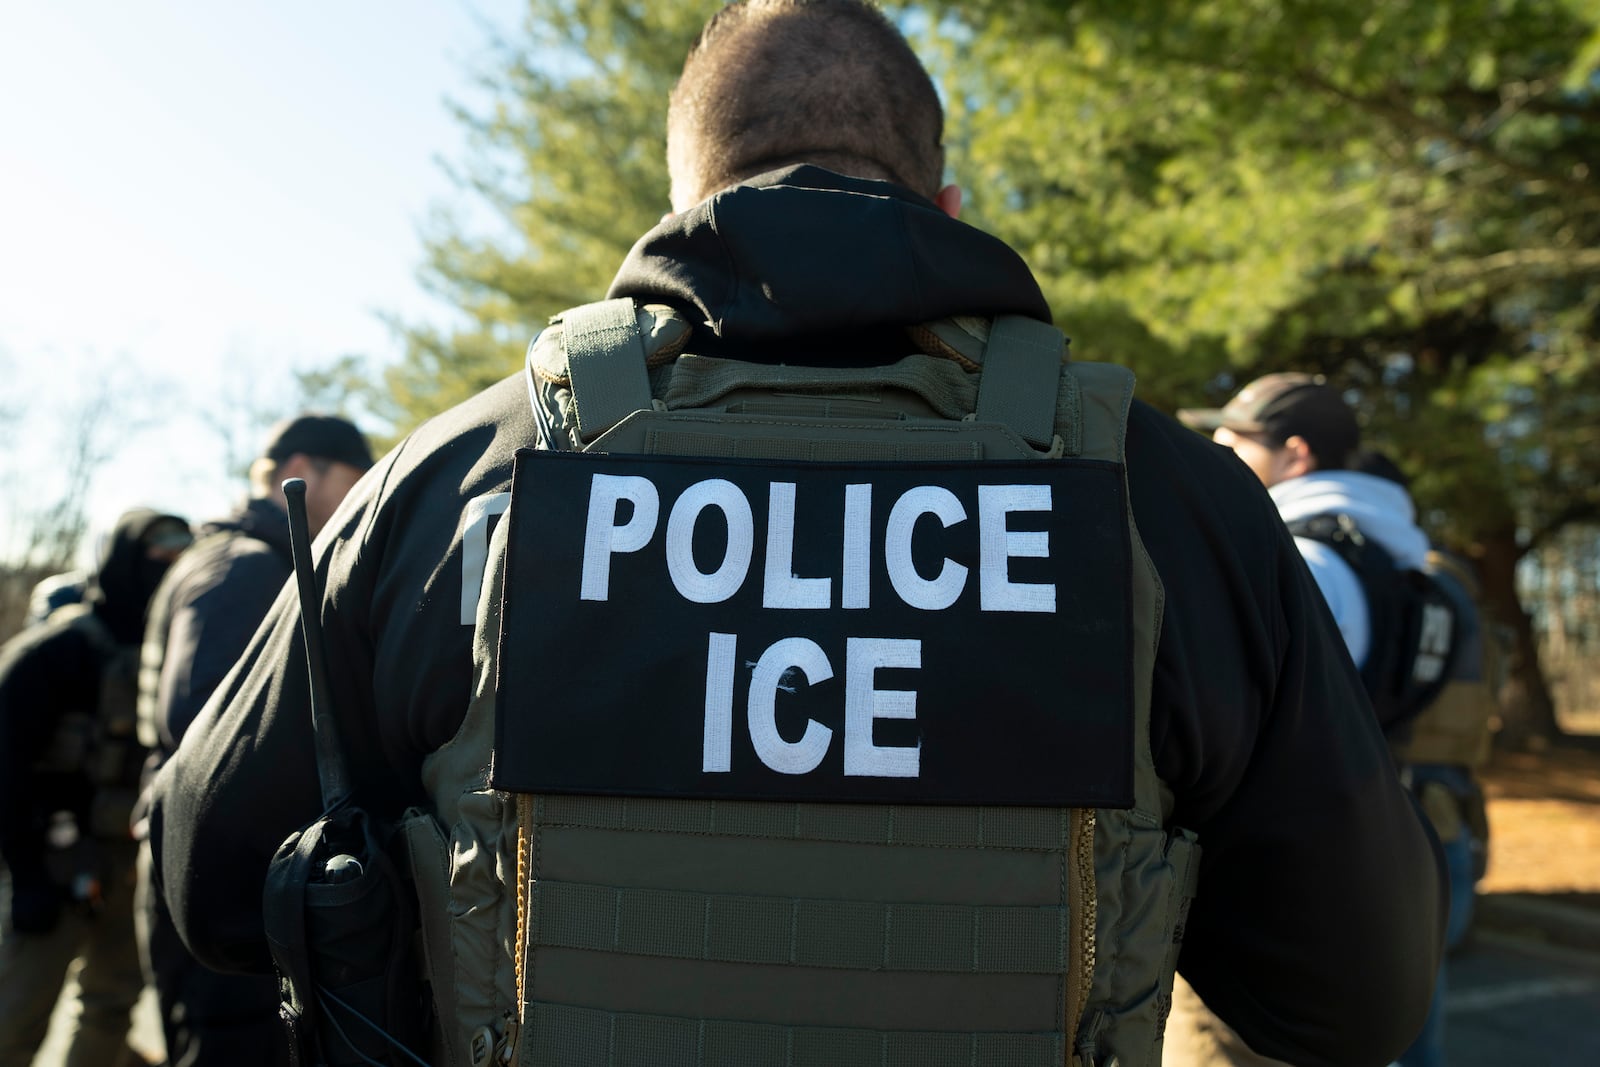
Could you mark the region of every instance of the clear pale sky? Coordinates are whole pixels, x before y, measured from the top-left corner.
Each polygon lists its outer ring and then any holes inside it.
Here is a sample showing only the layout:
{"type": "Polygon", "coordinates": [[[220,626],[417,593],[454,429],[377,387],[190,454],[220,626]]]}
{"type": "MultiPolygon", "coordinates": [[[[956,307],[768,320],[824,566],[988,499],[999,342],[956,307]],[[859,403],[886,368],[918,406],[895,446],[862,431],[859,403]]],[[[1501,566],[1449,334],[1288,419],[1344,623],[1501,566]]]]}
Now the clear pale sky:
{"type": "Polygon", "coordinates": [[[66,415],[102,380],[160,391],[159,418],[124,438],[92,487],[90,513],[98,530],[128,506],[148,503],[200,519],[220,513],[245,492],[243,480],[225,468],[218,435],[192,412],[224,395],[243,395],[259,406],[292,403],[291,373],[352,352],[391,361],[401,348],[376,313],[447,322],[450,312],[422,291],[414,276],[423,254],[419,231],[434,207],[468,208],[435,159],[462,160],[464,133],[447,111],[446,98],[472,103],[483,98],[471,78],[490,68],[491,30],[515,31],[522,6],[514,0],[139,0],[9,0],[0,6],[0,411],[15,418],[0,424],[0,465],[10,473],[0,498],[0,543],[14,531],[18,490],[51,496],[66,415]]]}

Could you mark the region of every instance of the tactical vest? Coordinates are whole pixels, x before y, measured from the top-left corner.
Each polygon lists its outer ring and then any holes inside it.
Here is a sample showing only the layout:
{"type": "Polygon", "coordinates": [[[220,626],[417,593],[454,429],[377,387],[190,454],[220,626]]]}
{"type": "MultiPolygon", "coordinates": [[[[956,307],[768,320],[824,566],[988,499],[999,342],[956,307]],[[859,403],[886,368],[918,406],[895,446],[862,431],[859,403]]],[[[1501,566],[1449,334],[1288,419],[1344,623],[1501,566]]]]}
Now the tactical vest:
{"type": "Polygon", "coordinates": [[[1496,694],[1503,661],[1499,646],[1479,607],[1479,585],[1465,564],[1443,553],[1429,551],[1425,567],[1453,598],[1460,622],[1457,651],[1447,683],[1434,700],[1411,723],[1410,737],[1394,747],[1398,759],[1408,764],[1441,764],[1476,768],[1488,758],[1492,721],[1498,709],[1496,694]]]}
{"type": "Polygon", "coordinates": [[[82,773],[92,791],[88,808],[88,826],[79,828],[89,835],[117,840],[127,840],[145,752],[135,736],[139,648],[122,645],[89,606],[78,604],[58,609],[58,614],[86,638],[100,662],[97,704],[93,711],[70,710],[62,714],[53,737],[37,768],[42,772],[82,773]]]}
{"type": "MultiPolygon", "coordinates": [[[[479,603],[474,696],[459,733],[423,763],[433,807],[405,824],[439,1026],[435,1063],[518,1064],[1157,1064],[1198,850],[1193,835],[1167,826],[1172,797],[1156,776],[1149,741],[1149,702],[1163,591],[1126,506],[1123,443],[1133,377],[1124,368],[1066,362],[1063,336],[1031,319],[947,320],[912,330],[922,352],[876,368],[766,366],[688,354],[689,323],[667,308],[607,300],[556,318],[530,348],[527,375],[544,445],[581,456],[519,455],[511,508],[493,532],[489,574],[479,603]],[[1078,677],[1061,677],[1042,701],[1029,693],[998,694],[949,715],[940,693],[923,690],[911,709],[892,683],[852,678],[841,741],[818,722],[769,729],[761,743],[758,693],[768,693],[767,723],[831,662],[816,642],[750,688],[748,740],[742,721],[717,718],[718,666],[760,680],[771,651],[732,647],[749,636],[712,633],[691,748],[672,730],[654,733],[681,683],[702,684],[650,655],[652,644],[684,641],[674,615],[616,588],[616,602],[661,621],[619,689],[608,673],[534,646],[533,631],[559,644],[565,624],[555,596],[529,598],[529,573],[583,582],[589,608],[607,597],[589,561],[568,568],[541,527],[563,496],[527,486],[598,471],[639,493],[597,520],[619,575],[641,553],[637,528],[656,507],[641,487],[663,486],[658,516],[685,601],[734,597],[696,552],[697,526],[679,511],[695,492],[726,513],[728,536],[710,554],[733,558],[741,487],[792,474],[804,500],[814,485],[875,478],[873,491],[910,478],[900,498],[949,503],[955,492],[920,484],[925,479],[963,485],[991,470],[1100,487],[1107,492],[1051,530],[1062,542],[1118,545],[1118,560],[1070,560],[1107,587],[1062,580],[1062,599],[1081,588],[1112,588],[1101,602],[1063,604],[1089,647],[1118,651],[1078,677]],[[1086,729],[1090,711],[1110,705],[1114,756],[1096,766],[1092,752],[1023,744],[1016,780],[962,778],[961,754],[935,751],[938,733],[1009,723],[1012,702],[1043,707],[1042,734],[1086,729]],[[605,692],[632,696],[612,735],[646,757],[631,765],[642,785],[623,790],[596,754],[609,730],[586,720],[605,692]],[[926,737],[876,743],[915,716],[926,737]],[[675,757],[687,754],[702,788],[675,777],[675,757]],[[1115,803],[1063,804],[1052,797],[1117,794],[1115,803]],[[1063,768],[1038,794],[1038,766],[1063,768]],[[849,777],[852,745],[865,777],[849,777]],[[671,479],[684,475],[668,519],[671,479]]],[[[806,619],[801,565],[786,558],[813,532],[770,480],[766,591],[746,615],[791,608],[806,619]]],[[[1048,551],[1035,536],[985,512],[986,549],[1009,555],[995,575],[992,559],[966,575],[1000,601],[1039,585],[1007,585],[1006,562],[1020,569],[1048,551]]],[[[897,589],[908,599],[947,603],[952,561],[907,556],[895,587],[870,584],[872,618],[897,589]]],[[[959,683],[994,664],[963,662],[961,643],[928,624],[922,667],[959,683]]],[[[852,553],[848,504],[839,590],[864,609],[870,587],[849,560],[870,556],[875,569],[895,550],[852,553]]],[[[1065,644],[1006,671],[1046,671],[1081,654],[1065,644]]],[[[930,502],[911,522],[959,521],[930,502]]],[[[1037,617],[996,613],[985,617],[998,629],[1037,617]]],[[[980,733],[971,734],[973,760],[994,748],[980,733]]]]}
{"type": "Polygon", "coordinates": [[[1451,595],[1433,577],[1421,570],[1397,567],[1389,553],[1365,535],[1347,514],[1313,516],[1287,524],[1291,533],[1327,544],[1351,567],[1361,585],[1370,621],[1370,642],[1360,674],[1380,724],[1392,745],[1405,739],[1415,717],[1432,704],[1448,684],[1460,652],[1461,615],[1451,595]]]}

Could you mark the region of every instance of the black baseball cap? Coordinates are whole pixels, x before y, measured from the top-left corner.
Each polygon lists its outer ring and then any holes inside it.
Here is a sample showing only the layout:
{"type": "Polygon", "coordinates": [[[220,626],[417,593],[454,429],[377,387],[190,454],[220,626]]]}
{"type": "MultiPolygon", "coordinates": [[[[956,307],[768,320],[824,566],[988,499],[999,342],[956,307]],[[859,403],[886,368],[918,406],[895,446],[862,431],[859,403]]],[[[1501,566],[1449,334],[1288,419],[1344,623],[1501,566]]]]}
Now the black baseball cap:
{"type": "Polygon", "coordinates": [[[277,464],[298,453],[312,457],[344,463],[363,471],[374,465],[366,439],[354,424],[338,416],[307,414],[282,421],[270,432],[263,455],[277,464]]]}
{"type": "Polygon", "coordinates": [[[1360,444],[1360,431],[1354,415],[1340,393],[1318,375],[1291,372],[1270,374],[1250,382],[1220,409],[1181,409],[1176,413],[1180,421],[1191,428],[1209,432],[1221,427],[1243,434],[1261,434],[1280,444],[1294,436],[1302,437],[1323,469],[1343,469],[1360,444]]]}

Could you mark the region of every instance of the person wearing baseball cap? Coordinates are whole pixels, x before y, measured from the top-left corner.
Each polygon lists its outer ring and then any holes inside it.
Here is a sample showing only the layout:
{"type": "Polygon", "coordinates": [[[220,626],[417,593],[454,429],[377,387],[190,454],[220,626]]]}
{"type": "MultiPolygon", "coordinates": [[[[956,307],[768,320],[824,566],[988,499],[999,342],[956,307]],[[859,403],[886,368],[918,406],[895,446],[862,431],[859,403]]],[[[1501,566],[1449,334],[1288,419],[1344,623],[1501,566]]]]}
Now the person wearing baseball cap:
{"type": "MultiPolygon", "coordinates": [[[[1375,694],[1389,686],[1392,665],[1401,661],[1389,646],[1400,646],[1396,625],[1374,616],[1369,589],[1380,592],[1385,586],[1368,586],[1339,546],[1367,541],[1389,557],[1374,582],[1404,571],[1422,571],[1430,547],[1425,533],[1415,524],[1415,507],[1403,482],[1373,471],[1352,469],[1362,460],[1360,426],[1342,395],[1319,375],[1275,372],[1248,383],[1220,409],[1179,409],[1178,420],[1233,451],[1264,484],[1292,534],[1370,691],[1386,734],[1395,742],[1409,729],[1409,717],[1386,720],[1391,708],[1375,694]]],[[[1276,1062],[1257,1057],[1196,1003],[1193,993],[1180,983],[1174,998],[1175,1033],[1187,1034],[1192,1026],[1215,1041],[1225,1061],[1239,1067],[1276,1062]]],[[[1434,1067],[1443,1055],[1442,964],[1432,1009],[1419,1039],[1396,1061],[1402,1067],[1434,1067]]],[[[1382,602],[1392,609],[1397,602],[1385,595],[1382,602]]],[[[1183,1046],[1181,1037],[1168,1048],[1183,1046]]]]}
{"type": "Polygon", "coordinates": [[[1318,376],[1300,373],[1275,373],[1250,382],[1221,409],[1181,409],[1177,416],[1188,427],[1212,433],[1215,441],[1233,449],[1269,489],[1278,483],[1318,470],[1343,470],[1360,445],[1360,432],[1355,417],[1339,393],[1318,376]]]}
{"type": "MultiPolygon", "coordinates": [[[[140,670],[139,725],[141,741],[152,750],[146,782],[176,749],[185,731],[243,651],[292,572],[287,511],[280,484],[291,477],[305,480],[308,520],[313,536],[325,525],[349,491],[374,462],[367,441],[355,424],[334,415],[308,413],[284,420],[272,428],[250,472],[251,495],[236,512],[202,525],[200,541],[175,564],[151,601],[140,670]]],[[[277,1015],[277,982],[267,977],[218,974],[200,965],[185,950],[158,895],[150,889],[147,843],[140,869],[140,947],[144,965],[155,990],[170,1062],[195,1065],[268,1065],[288,1062],[288,1048],[277,1015]]]]}
{"type": "Polygon", "coordinates": [[[271,432],[266,447],[251,469],[251,480],[256,497],[274,497],[281,501],[281,482],[291,478],[302,478],[307,482],[306,505],[312,536],[316,535],[353,485],[374,463],[366,439],[354,424],[338,416],[319,414],[304,414],[278,423],[271,432]]]}
{"type": "MultiPolygon", "coordinates": [[[[1342,395],[1320,376],[1301,373],[1275,373],[1251,381],[1220,409],[1179,409],[1178,419],[1193,429],[1210,432],[1214,441],[1233,450],[1267,488],[1286,524],[1292,527],[1325,516],[1346,516],[1390,555],[1397,569],[1421,569],[1429,546],[1425,533],[1414,524],[1415,507],[1403,486],[1382,477],[1349,469],[1361,446],[1360,427],[1342,395]]],[[[1327,544],[1307,536],[1295,538],[1358,667],[1368,658],[1373,632],[1360,580],[1348,564],[1327,544]]]]}
{"type": "MultiPolygon", "coordinates": [[[[943,109],[931,77],[893,20],[868,0],[750,0],[719,6],[689,51],[666,112],[671,215],[635,244],[605,295],[544,333],[529,367],[421,425],[357,486],[321,536],[315,604],[360,804],[377,820],[408,819],[415,868],[451,876],[418,888],[433,1010],[424,1058],[639,1064],[687,1060],[808,1063],[1157,1061],[1180,925],[1183,968],[1247,1040],[1294,1063],[1386,1064],[1422,1021],[1438,950],[1439,877],[1318,592],[1260,484],[1230,456],[1135,397],[1121,368],[1069,367],[1041,290],[1014,249],[958,219],[959,187],[944,184],[943,109]],[[599,732],[532,746],[568,768],[608,761],[606,797],[651,796],[649,817],[607,821],[612,799],[583,798],[566,814],[508,834],[513,807],[472,802],[481,776],[528,747],[492,735],[496,707],[521,723],[586,724],[599,732]],[[588,894],[595,877],[519,862],[532,849],[548,857],[546,828],[581,824],[576,863],[606,863],[631,903],[623,942],[601,921],[578,950],[518,923],[517,902],[588,894]],[[915,522],[923,549],[945,543],[916,514],[961,524],[995,565],[951,602],[901,553],[915,522]],[[968,455],[1005,425],[1062,455],[1038,494],[1004,463],[879,466],[869,456],[968,455]],[[672,546],[652,533],[634,583],[557,598],[518,583],[572,578],[577,557],[611,556],[674,507],[672,546]],[[1133,774],[1139,799],[1092,816],[983,815],[1002,794],[1048,805],[1076,786],[1133,774]],[[762,593],[765,576],[710,598],[672,583],[718,556],[731,580],[745,546],[767,543],[770,579],[817,594],[762,593]],[[740,415],[708,391],[658,413],[655,394],[705,364],[753,390],[740,415]],[[752,893],[808,917],[800,937],[766,907],[702,908],[699,939],[655,937],[681,928],[674,902],[750,900],[752,893]],[[1004,923],[903,922],[904,901],[935,901],[938,914],[991,915],[990,901],[1028,903],[1004,923]],[[488,684],[503,668],[586,690],[578,704],[545,686],[529,705],[488,684]],[[630,446],[599,432],[662,415],[660,456],[622,460],[630,446]],[[568,532],[533,526],[569,503],[576,520],[592,490],[617,495],[568,532]],[[911,417],[899,429],[836,400],[842,385],[911,417]],[[768,699],[808,730],[809,756],[765,727],[768,699]],[[1034,617],[982,596],[982,585],[1040,593],[1034,617]],[[870,714],[909,716],[878,741],[839,701],[870,714]],[[1055,739],[1058,719],[1078,723],[1118,749],[1055,739]],[[1011,583],[1005,556],[1044,554],[1026,569],[1050,583],[1011,583]],[[1008,530],[1014,507],[1071,540],[1008,530]],[[1022,644],[979,619],[937,613],[1005,611],[1022,644]],[[587,647],[520,637],[525,616],[587,647]],[[1099,888],[1048,875],[1078,855],[1099,888]],[[790,468],[810,505],[803,523],[789,514],[790,468]],[[771,644],[751,689],[742,649],[771,644]],[[835,516],[866,535],[839,557],[835,516]],[[790,650],[815,683],[787,693],[790,650]],[[896,917],[894,950],[861,911],[896,917]],[[720,707],[735,725],[724,775],[720,707]],[[615,719],[591,714],[597,676],[615,719]],[[1005,726],[991,707],[1027,689],[1005,726]],[[595,642],[569,624],[577,610],[598,624],[595,642]],[[728,488],[728,524],[691,518],[720,507],[728,488]],[[1039,768],[1041,791],[1022,789],[1022,764],[1039,768]],[[630,860],[660,848],[678,857],[670,864],[630,860]],[[704,415],[732,450],[706,444],[704,415]]],[[[157,781],[150,830],[168,907],[197,959],[224,970],[262,970],[270,963],[266,870],[281,841],[322,815],[301,622],[287,593],[157,781]]],[[[303,1028],[310,1057],[341,1053],[355,1042],[316,1026],[303,1028]]],[[[405,1010],[397,1040],[426,1019],[408,989],[383,1007],[405,1010]]],[[[949,560],[936,584],[951,593],[963,569],[949,560]]],[[[353,948],[389,952],[394,944],[369,935],[353,948]]]]}

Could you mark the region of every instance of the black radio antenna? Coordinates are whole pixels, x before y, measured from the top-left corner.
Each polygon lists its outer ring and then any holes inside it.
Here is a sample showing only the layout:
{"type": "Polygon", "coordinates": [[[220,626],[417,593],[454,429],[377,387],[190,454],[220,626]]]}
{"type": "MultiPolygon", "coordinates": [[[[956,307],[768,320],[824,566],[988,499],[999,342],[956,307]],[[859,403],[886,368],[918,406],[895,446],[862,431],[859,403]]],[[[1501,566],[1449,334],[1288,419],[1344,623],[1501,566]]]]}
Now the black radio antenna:
{"type": "Polygon", "coordinates": [[[310,534],[305,502],[306,482],[300,478],[289,478],[282,483],[288,514],[292,559],[297,588],[302,634],[306,650],[317,768],[324,810],[331,811],[345,803],[352,792],[328,687],[324,640],[320,617],[322,596],[318,588],[310,547],[310,534]]]}

